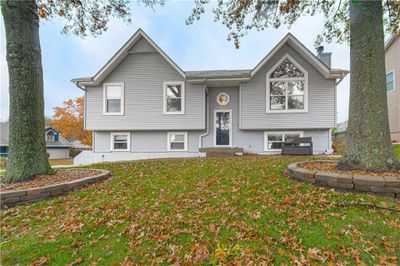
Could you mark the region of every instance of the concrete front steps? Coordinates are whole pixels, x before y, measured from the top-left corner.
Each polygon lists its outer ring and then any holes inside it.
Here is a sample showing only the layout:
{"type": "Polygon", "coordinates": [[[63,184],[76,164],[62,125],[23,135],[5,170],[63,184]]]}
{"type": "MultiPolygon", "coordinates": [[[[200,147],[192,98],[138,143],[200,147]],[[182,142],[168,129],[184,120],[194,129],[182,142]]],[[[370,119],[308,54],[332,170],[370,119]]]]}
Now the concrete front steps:
{"type": "Polygon", "coordinates": [[[206,157],[228,157],[239,156],[243,155],[243,149],[241,148],[221,147],[214,147],[210,148],[200,148],[199,151],[203,153],[206,153],[206,157]]]}

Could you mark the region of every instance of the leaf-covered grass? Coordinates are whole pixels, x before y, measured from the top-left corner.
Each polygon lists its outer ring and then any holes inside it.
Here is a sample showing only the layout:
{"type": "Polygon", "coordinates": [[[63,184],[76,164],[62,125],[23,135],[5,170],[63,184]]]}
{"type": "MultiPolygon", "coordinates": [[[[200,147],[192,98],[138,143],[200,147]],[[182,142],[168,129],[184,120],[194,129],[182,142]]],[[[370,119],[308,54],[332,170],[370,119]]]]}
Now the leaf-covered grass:
{"type": "MultiPolygon", "coordinates": [[[[72,165],[73,163],[73,159],[49,159],[49,162],[51,166],[64,165],[72,165]]],[[[7,163],[7,162],[6,158],[2,157],[0,157],[0,171],[3,170],[5,170],[7,163]]]]}
{"type": "Polygon", "coordinates": [[[51,166],[64,165],[73,165],[73,159],[49,159],[49,162],[51,166]]]}
{"type": "Polygon", "coordinates": [[[400,144],[393,144],[393,148],[395,153],[400,160],[400,144]]]}
{"type": "Polygon", "coordinates": [[[25,264],[40,261],[55,265],[63,265],[73,262],[88,265],[96,261],[99,265],[109,265],[114,263],[131,262],[135,264],[210,264],[259,264],[263,262],[270,264],[319,264],[338,263],[343,265],[361,263],[368,265],[389,263],[400,264],[400,213],[360,206],[341,206],[352,203],[371,203],[393,208],[400,208],[399,203],[393,199],[361,194],[341,193],[288,179],[282,174],[289,163],[306,159],[301,157],[266,157],[246,156],[230,158],[152,160],[96,165],[96,167],[112,170],[115,177],[102,183],[90,186],[63,197],[26,206],[20,206],[2,212],[1,227],[1,265],[25,264]]]}

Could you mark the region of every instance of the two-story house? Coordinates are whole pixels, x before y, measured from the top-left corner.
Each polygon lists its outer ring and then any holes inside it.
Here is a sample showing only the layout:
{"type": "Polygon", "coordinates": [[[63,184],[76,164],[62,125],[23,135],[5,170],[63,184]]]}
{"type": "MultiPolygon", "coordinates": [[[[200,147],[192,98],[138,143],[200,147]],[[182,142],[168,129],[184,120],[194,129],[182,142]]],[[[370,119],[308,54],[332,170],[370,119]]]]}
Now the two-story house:
{"type": "Polygon", "coordinates": [[[253,69],[239,70],[184,71],[155,44],[142,30],[138,30],[108,62],[92,77],[74,79],[73,82],[85,92],[85,129],[93,131],[93,150],[83,152],[75,158],[75,164],[85,164],[97,162],[154,158],[203,156],[198,148],[219,147],[240,147],[245,153],[267,154],[279,152],[283,142],[299,136],[312,137],[315,153],[331,152],[331,129],[336,126],[336,87],[349,71],[331,68],[331,54],[321,51],[317,57],[291,34],[286,35],[269,54],[264,57],[253,69]]]}
{"type": "Polygon", "coordinates": [[[400,91],[398,87],[400,83],[400,35],[390,37],[385,46],[385,53],[386,75],[386,79],[388,102],[388,106],[389,122],[392,141],[396,142],[400,142],[400,91]]]}

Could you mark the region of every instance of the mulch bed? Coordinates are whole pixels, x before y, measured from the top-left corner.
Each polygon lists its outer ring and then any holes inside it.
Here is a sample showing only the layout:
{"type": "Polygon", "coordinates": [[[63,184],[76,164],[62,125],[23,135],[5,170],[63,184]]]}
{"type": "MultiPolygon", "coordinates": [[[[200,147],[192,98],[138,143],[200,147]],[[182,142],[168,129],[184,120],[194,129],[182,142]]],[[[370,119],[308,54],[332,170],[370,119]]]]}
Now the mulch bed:
{"type": "Polygon", "coordinates": [[[10,190],[24,189],[41,187],[61,183],[72,181],[74,180],[97,175],[101,173],[100,171],[87,169],[58,169],[55,174],[47,175],[37,175],[34,179],[27,181],[19,183],[7,184],[2,183],[0,178],[0,185],[1,191],[10,190]]]}
{"type": "Polygon", "coordinates": [[[346,171],[337,169],[338,163],[336,162],[305,162],[307,163],[299,164],[299,166],[310,170],[316,170],[328,172],[332,172],[340,174],[362,175],[375,176],[400,176],[400,172],[385,172],[379,173],[366,171],[356,170],[350,170],[346,171]]]}

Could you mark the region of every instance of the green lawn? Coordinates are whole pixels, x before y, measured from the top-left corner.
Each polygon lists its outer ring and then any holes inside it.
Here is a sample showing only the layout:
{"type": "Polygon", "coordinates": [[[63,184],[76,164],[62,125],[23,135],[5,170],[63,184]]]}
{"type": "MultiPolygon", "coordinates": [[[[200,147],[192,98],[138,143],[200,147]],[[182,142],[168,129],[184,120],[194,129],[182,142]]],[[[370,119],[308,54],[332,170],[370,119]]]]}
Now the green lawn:
{"type": "Polygon", "coordinates": [[[400,160],[400,144],[395,144],[397,145],[393,145],[393,148],[395,153],[400,160]]]}
{"type": "Polygon", "coordinates": [[[200,159],[152,160],[125,163],[102,164],[95,167],[113,170],[115,177],[99,184],[93,185],[64,197],[27,206],[22,206],[2,212],[1,227],[1,265],[27,264],[38,261],[56,265],[65,265],[72,262],[88,265],[95,262],[100,265],[107,265],[128,262],[136,264],[218,264],[259,264],[264,261],[270,264],[326,264],[330,262],[342,264],[383,264],[387,262],[395,265],[400,263],[400,213],[357,206],[337,206],[348,203],[372,203],[393,208],[400,208],[399,201],[367,195],[341,193],[286,179],[282,173],[290,162],[304,160],[300,157],[260,157],[247,156],[234,158],[200,159]]]}
{"type": "MultiPolygon", "coordinates": [[[[73,165],[73,159],[49,159],[49,162],[51,166],[64,165],[73,165]]],[[[0,157],[0,174],[2,170],[4,171],[6,167],[7,162],[6,158],[2,157],[0,157]]]]}

